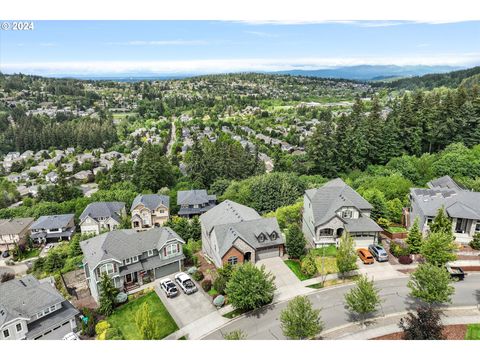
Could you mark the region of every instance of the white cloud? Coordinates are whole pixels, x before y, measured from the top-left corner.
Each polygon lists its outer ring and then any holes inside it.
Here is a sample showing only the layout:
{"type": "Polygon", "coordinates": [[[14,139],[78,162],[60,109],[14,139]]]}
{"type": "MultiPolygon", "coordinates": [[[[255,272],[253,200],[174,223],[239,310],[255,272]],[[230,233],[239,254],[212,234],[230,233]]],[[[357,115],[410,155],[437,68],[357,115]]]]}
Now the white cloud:
{"type": "Polygon", "coordinates": [[[117,42],[110,42],[106,44],[110,45],[114,45],[135,46],[178,46],[199,45],[205,45],[209,43],[204,40],[147,40],[149,41],[141,40],[135,40],[137,41],[117,42]]]}
{"type": "Polygon", "coordinates": [[[464,54],[447,54],[435,56],[375,57],[362,57],[340,58],[333,57],[327,58],[297,58],[275,59],[256,58],[246,59],[220,59],[164,61],[93,61],[51,62],[9,63],[0,63],[0,70],[5,73],[19,72],[32,74],[49,75],[63,74],[86,75],[151,73],[156,74],[177,74],[181,73],[198,74],[237,72],[242,71],[278,71],[296,69],[308,70],[343,66],[366,65],[448,65],[459,66],[480,64],[480,53],[466,53],[464,54]]]}

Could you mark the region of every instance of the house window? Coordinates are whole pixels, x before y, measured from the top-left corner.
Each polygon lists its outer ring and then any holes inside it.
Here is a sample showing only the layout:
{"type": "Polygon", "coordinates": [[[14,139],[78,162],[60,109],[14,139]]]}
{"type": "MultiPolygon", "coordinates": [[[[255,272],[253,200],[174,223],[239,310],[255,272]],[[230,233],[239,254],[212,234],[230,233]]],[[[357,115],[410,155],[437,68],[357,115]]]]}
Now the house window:
{"type": "Polygon", "coordinates": [[[342,217],[345,218],[351,218],[352,216],[352,211],[347,209],[348,210],[344,210],[342,213],[342,217]]]}
{"type": "Polygon", "coordinates": [[[333,236],[333,229],[329,228],[325,228],[327,229],[320,229],[319,234],[319,236],[333,236]]]}
{"type": "Polygon", "coordinates": [[[41,318],[43,316],[43,312],[39,312],[41,313],[37,313],[37,318],[41,318]]]}
{"type": "Polygon", "coordinates": [[[178,245],[176,244],[170,244],[165,247],[165,254],[166,256],[170,256],[174,255],[178,253],[178,245]]]}
{"type": "Polygon", "coordinates": [[[100,273],[103,274],[103,273],[107,273],[107,275],[110,275],[114,273],[114,268],[113,264],[104,264],[100,269],[100,273]]]}
{"type": "Polygon", "coordinates": [[[128,258],[124,260],[125,265],[127,265],[131,263],[131,259],[129,258],[128,258]]]}
{"type": "Polygon", "coordinates": [[[7,330],[6,328],[3,332],[3,336],[4,338],[8,338],[10,335],[8,328],[7,330]]]}
{"type": "Polygon", "coordinates": [[[147,252],[147,256],[150,256],[148,257],[153,256],[154,252],[154,250],[148,250],[147,252]]]}
{"type": "Polygon", "coordinates": [[[277,234],[278,233],[274,232],[271,234],[271,238],[274,242],[277,238],[277,234]]]}
{"type": "Polygon", "coordinates": [[[22,325],[23,324],[20,323],[16,324],[16,329],[17,333],[21,332],[22,330],[22,325]]]}
{"type": "Polygon", "coordinates": [[[263,233],[259,235],[258,240],[261,242],[265,241],[265,236],[263,233]]]}
{"type": "Polygon", "coordinates": [[[227,261],[229,263],[227,264],[234,265],[238,263],[238,258],[236,256],[233,256],[229,257],[227,261]]]}
{"type": "Polygon", "coordinates": [[[480,232],[480,222],[477,222],[475,230],[476,232],[480,232]]]}
{"type": "Polygon", "coordinates": [[[135,256],[132,258],[132,262],[137,262],[138,260],[138,256],[135,256]]]}
{"type": "Polygon", "coordinates": [[[50,311],[53,312],[55,311],[56,307],[55,305],[54,305],[50,307],[50,311]]]}

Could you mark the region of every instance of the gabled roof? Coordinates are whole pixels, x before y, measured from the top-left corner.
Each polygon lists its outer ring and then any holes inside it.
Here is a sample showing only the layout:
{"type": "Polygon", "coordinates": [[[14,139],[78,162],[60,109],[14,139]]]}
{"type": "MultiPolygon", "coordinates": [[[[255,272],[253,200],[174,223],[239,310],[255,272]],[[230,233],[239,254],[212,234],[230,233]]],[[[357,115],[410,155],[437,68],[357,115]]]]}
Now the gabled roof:
{"type": "Polygon", "coordinates": [[[0,219],[0,235],[18,234],[20,233],[30,226],[30,225],[34,220],[34,218],[15,218],[13,219],[0,219]]]}
{"type": "Polygon", "coordinates": [[[412,200],[420,209],[425,216],[434,217],[439,209],[443,206],[450,217],[455,218],[463,218],[480,220],[480,192],[469,191],[462,188],[449,177],[447,176],[433,180],[428,185],[432,187],[428,189],[416,188],[412,188],[410,192],[412,200]]]}
{"type": "Polygon", "coordinates": [[[283,244],[284,241],[276,218],[262,218],[254,209],[229,200],[225,200],[204,214],[200,216],[200,221],[209,234],[215,232],[219,247],[218,251],[221,258],[232,247],[235,241],[239,238],[255,249],[276,245],[283,244]],[[267,238],[264,242],[257,240],[260,234],[270,236],[274,231],[278,237],[274,240],[267,238]]]}
{"type": "Polygon", "coordinates": [[[354,207],[360,210],[372,210],[372,205],[361,196],[341,179],[337,178],[328,182],[318,189],[312,189],[306,190],[306,196],[310,199],[314,218],[315,226],[323,224],[336,216],[336,211],[343,207],[354,207]]]}
{"type": "Polygon", "coordinates": [[[224,224],[237,223],[243,221],[253,220],[261,218],[261,217],[255,210],[251,208],[237,203],[229,200],[226,200],[221,203],[200,216],[200,220],[209,233],[215,226],[224,224]]]}
{"type": "Polygon", "coordinates": [[[14,279],[0,284],[0,326],[11,320],[18,318],[24,318],[29,319],[34,315],[50,306],[56,304],[65,300],[53,286],[47,282],[41,282],[31,275],[27,275],[19,279],[14,279]]]}
{"type": "Polygon", "coordinates": [[[121,202],[93,202],[88,205],[84,210],[80,216],[80,220],[83,221],[88,216],[94,218],[112,218],[119,222],[122,219],[120,218],[122,210],[125,206],[125,203],[121,202]]]}
{"type": "Polygon", "coordinates": [[[189,190],[185,191],[177,191],[177,205],[199,205],[208,203],[209,201],[216,200],[216,195],[208,195],[206,190],[189,190]]]}
{"type": "Polygon", "coordinates": [[[138,205],[142,205],[152,211],[158,208],[159,205],[163,205],[169,209],[169,203],[170,199],[169,196],[164,195],[152,194],[148,194],[144,195],[140,194],[134,198],[130,211],[133,211],[138,205]]]}
{"type": "Polygon", "coordinates": [[[113,259],[120,262],[127,258],[135,256],[152,249],[161,249],[168,241],[175,240],[184,241],[178,234],[168,227],[160,227],[141,232],[137,232],[133,229],[118,230],[105,233],[81,242],[80,243],[85,259],[91,269],[97,266],[102,260],[113,259]]]}
{"type": "Polygon", "coordinates": [[[42,216],[35,221],[30,227],[30,229],[35,230],[47,229],[60,228],[65,228],[74,217],[74,214],[62,214],[60,215],[56,215],[42,216]]]}

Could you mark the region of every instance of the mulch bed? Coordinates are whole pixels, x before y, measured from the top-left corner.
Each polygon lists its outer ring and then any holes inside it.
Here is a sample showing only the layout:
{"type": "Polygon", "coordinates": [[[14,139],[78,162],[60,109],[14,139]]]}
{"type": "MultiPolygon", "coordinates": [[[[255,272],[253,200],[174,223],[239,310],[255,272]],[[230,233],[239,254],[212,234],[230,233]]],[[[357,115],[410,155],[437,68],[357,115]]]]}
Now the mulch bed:
{"type": "MultiPolygon", "coordinates": [[[[464,340],[466,333],[467,329],[467,325],[461,324],[456,325],[448,325],[444,326],[443,334],[446,340],[464,340]]],[[[371,339],[372,340],[403,340],[403,332],[397,332],[382,336],[371,339]]]]}
{"type": "Polygon", "coordinates": [[[204,257],[201,252],[199,252],[195,254],[197,257],[199,261],[199,270],[204,274],[205,278],[206,279],[213,280],[210,275],[216,271],[216,267],[213,263],[209,263],[204,257]]]}

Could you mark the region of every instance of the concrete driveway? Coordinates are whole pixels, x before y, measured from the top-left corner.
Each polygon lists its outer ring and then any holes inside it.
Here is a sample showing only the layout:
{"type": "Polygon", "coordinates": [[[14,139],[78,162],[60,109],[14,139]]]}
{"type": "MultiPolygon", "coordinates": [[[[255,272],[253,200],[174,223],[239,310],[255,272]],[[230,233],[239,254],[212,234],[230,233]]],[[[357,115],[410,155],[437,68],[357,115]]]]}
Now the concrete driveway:
{"type": "MultiPolygon", "coordinates": [[[[200,288],[196,293],[189,295],[184,294],[179,288],[179,295],[174,298],[167,298],[164,292],[160,287],[160,279],[155,281],[155,290],[161,300],[177,324],[180,329],[195,321],[217,311],[213,305],[210,296],[204,293],[200,286],[200,284],[196,283],[197,288],[200,288]]],[[[174,282],[174,274],[168,277],[174,282]]]]}
{"type": "Polygon", "coordinates": [[[374,264],[366,265],[360,260],[358,260],[357,263],[360,274],[366,274],[370,279],[379,280],[407,277],[408,276],[396,270],[394,266],[388,262],[378,262],[375,260],[374,264]]]}
{"type": "Polygon", "coordinates": [[[292,298],[299,295],[307,295],[315,290],[307,287],[306,287],[288,267],[280,257],[266,259],[257,261],[256,265],[259,266],[265,265],[266,270],[271,272],[275,277],[275,284],[277,288],[274,295],[274,302],[283,301],[283,300],[292,298]]]}

